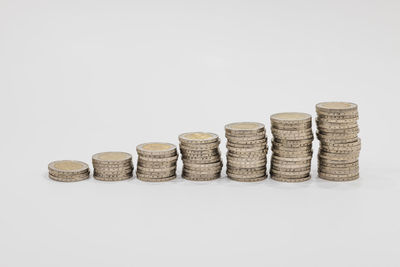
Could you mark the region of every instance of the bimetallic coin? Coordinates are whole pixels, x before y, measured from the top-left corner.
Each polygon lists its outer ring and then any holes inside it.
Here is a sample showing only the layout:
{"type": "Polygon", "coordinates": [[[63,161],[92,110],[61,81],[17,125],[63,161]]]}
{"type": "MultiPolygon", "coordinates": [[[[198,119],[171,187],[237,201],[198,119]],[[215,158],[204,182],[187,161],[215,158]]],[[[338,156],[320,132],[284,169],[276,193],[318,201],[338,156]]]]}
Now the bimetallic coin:
{"type": "Polygon", "coordinates": [[[137,174],[138,181],[139,180],[146,182],[163,182],[170,181],[176,178],[176,175],[173,175],[169,177],[159,178],[149,178],[145,176],[140,175],[142,174],[137,174]]]}
{"type": "Polygon", "coordinates": [[[293,112],[286,112],[282,113],[277,113],[270,116],[271,123],[284,124],[293,124],[306,123],[311,122],[312,118],[310,114],[305,113],[293,112]]]}
{"type": "Polygon", "coordinates": [[[208,174],[205,175],[188,173],[184,170],[182,173],[182,178],[187,179],[185,180],[198,181],[207,181],[214,180],[220,178],[220,173],[208,174]]]}
{"type": "Polygon", "coordinates": [[[219,136],[213,133],[203,132],[189,132],[191,133],[186,133],[182,134],[178,137],[180,142],[184,144],[197,144],[204,143],[202,144],[213,143],[219,141],[219,136]]]}
{"type": "Polygon", "coordinates": [[[311,179],[311,176],[309,176],[302,178],[286,178],[274,175],[271,175],[271,179],[276,180],[274,181],[285,182],[289,182],[287,183],[296,182],[303,182],[307,181],[311,179]]]}
{"type": "Polygon", "coordinates": [[[49,163],[48,168],[49,170],[60,173],[73,174],[81,173],[85,173],[89,170],[89,166],[85,163],[80,161],[70,160],[63,160],[59,161],[56,161],[49,163]]]}
{"type": "Polygon", "coordinates": [[[106,164],[105,162],[108,162],[113,164],[116,162],[120,162],[131,161],[132,159],[132,155],[128,153],[124,152],[101,152],[103,153],[98,153],[92,156],[92,160],[95,162],[106,164]]]}
{"type": "Polygon", "coordinates": [[[254,133],[261,132],[265,131],[265,125],[261,123],[253,122],[238,122],[236,123],[232,123],[225,125],[225,131],[228,133],[236,134],[239,133],[254,133]]]}
{"type": "Polygon", "coordinates": [[[162,156],[167,155],[172,156],[177,154],[177,149],[175,145],[168,143],[154,142],[152,143],[147,143],[141,144],[136,147],[137,153],[145,156],[164,155],[162,156]]]}

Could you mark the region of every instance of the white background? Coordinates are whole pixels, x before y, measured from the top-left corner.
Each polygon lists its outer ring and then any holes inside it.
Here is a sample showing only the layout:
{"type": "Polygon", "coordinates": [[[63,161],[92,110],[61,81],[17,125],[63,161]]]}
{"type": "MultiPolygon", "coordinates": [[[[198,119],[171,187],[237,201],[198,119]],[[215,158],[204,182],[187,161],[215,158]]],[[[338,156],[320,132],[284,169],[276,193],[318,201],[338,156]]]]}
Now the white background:
{"type": "MultiPolygon", "coordinates": [[[[39,1],[0,0],[0,16],[1,164],[0,195],[0,266],[97,266],[399,266],[400,240],[400,170],[398,157],[400,65],[400,2],[376,0],[302,1],[121,1],[39,1]],[[315,103],[334,100],[352,101],[359,105],[362,150],[360,158],[361,178],[355,182],[335,183],[317,179],[315,160],[312,180],[298,184],[279,183],[270,179],[257,183],[238,183],[224,178],[211,182],[190,182],[179,178],[167,183],[151,184],[133,179],[121,182],[100,182],[93,179],[77,183],[58,183],[47,178],[47,163],[59,159],[75,159],[90,163],[92,153],[113,150],[128,151],[136,157],[135,147],[140,143],[154,141],[178,143],[177,135],[189,131],[211,131],[222,137],[221,149],[225,152],[224,124],[237,121],[263,121],[269,130],[269,117],[272,113],[288,111],[307,112],[315,116],[315,103]]],[[[319,148],[315,141],[314,152],[319,148]]]]}

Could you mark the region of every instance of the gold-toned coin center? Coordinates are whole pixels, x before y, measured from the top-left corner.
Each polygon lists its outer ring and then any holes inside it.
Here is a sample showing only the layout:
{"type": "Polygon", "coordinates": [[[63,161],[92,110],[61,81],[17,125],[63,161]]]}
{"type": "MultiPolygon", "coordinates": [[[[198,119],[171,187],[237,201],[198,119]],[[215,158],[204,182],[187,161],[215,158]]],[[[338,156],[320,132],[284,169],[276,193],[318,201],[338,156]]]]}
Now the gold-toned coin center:
{"type": "Polygon", "coordinates": [[[86,167],[81,163],[72,161],[60,161],[62,162],[56,162],[53,167],[59,170],[68,171],[78,170],[84,168],[82,167],[86,167]]]}
{"type": "Polygon", "coordinates": [[[101,160],[124,160],[129,158],[128,154],[127,153],[119,152],[105,152],[100,154],[99,153],[98,158],[101,160]]]}
{"type": "Polygon", "coordinates": [[[143,151],[144,150],[155,151],[162,151],[171,149],[173,146],[168,144],[158,143],[150,143],[152,144],[147,144],[142,146],[143,151]]]}
{"type": "Polygon", "coordinates": [[[196,132],[198,133],[191,133],[184,135],[185,138],[190,139],[199,140],[208,139],[213,137],[214,136],[208,133],[196,132]]]}

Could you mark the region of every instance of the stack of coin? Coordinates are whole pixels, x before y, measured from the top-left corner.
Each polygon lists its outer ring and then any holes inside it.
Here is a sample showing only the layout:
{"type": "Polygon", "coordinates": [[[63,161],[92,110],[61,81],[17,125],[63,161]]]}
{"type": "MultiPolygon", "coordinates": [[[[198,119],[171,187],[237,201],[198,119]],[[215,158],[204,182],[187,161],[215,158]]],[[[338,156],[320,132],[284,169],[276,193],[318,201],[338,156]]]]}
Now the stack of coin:
{"type": "Polygon", "coordinates": [[[310,175],[312,154],[312,147],[313,135],[311,125],[312,127],[312,119],[311,115],[305,113],[290,112],[286,113],[279,113],[271,115],[271,131],[273,135],[272,148],[271,168],[270,170],[271,178],[278,181],[287,182],[302,182],[310,179],[310,175]]]}
{"type": "Polygon", "coordinates": [[[88,179],[90,174],[89,167],[86,163],[80,161],[66,160],[58,161],[51,162],[48,166],[49,174],[49,178],[57,181],[66,182],[74,182],[83,180],[88,179]]]}
{"type": "Polygon", "coordinates": [[[318,169],[319,177],[325,179],[335,181],[349,181],[359,178],[359,164],[358,160],[361,147],[361,141],[358,135],[359,131],[358,122],[358,108],[356,104],[344,102],[324,102],[316,105],[317,116],[316,121],[318,130],[317,135],[320,142],[320,146],[318,158],[318,169]]]}
{"type": "Polygon", "coordinates": [[[155,142],[151,143],[145,143],[137,146],[136,148],[138,155],[137,172],[136,170],[137,178],[140,180],[150,182],[159,182],[168,181],[176,178],[176,165],[178,156],[177,153],[177,149],[175,145],[168,143],[164,143],[155,142]]]}
{"type": "Polygon", "coordinates": [[[216,179],[220,177],[222,167],[221,154],[219,148],[220,140],[217,134],[203,132],[192,132],[179,135],[181,158],[182,156],[183,166],[182,177],[188,180],[205,181],[216,179]]]}
{"type": "Polygon", "coordinates": [[[123,152],[101,152],[103,153],[98,153],[92,156],[92,161],[94,169],[94,178],[98,180],[107,181],[119,181],[128,179],[132,177],[133,169],[132,157],[131,154],[123,152]]]}
{"type": "Polygon", "coordinates": [[[267,162],[266,157],[268,148],[267,145],[267,140],[265,128],[265,125],[257,122],[240,122],[238,123],[233,123],[225,125],[225,135],[227,139],[227,176],[231,179],[243,182],[251,182],[263,180],[267,178],[266,171],[266,164],[267,162]]]}

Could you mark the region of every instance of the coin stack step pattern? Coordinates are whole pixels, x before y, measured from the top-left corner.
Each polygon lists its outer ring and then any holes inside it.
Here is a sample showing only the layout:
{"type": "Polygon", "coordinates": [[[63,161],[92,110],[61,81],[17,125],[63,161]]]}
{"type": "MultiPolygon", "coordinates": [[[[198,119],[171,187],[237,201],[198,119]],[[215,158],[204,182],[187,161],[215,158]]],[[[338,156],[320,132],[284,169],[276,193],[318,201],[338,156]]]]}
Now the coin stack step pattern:
{"type": "Polygon", "coordinates": [[[320,142],[320,147],[318,157],[318,171],[319,177],[327,180],[338,181],[349,181],[359,178],[359,155],[361,148],[361,141],[358,135],[359,131],[358,122],[358,109],[357,104],[345,102],[324,102],[316,105],[317,119],[316,117],[317,129],[317,136],[320,142]]]}
{"type": "Polygon", "coordinates": [[[265,128],[265,125],[257,122],[241,122],[237,123],[233,123],[225,125],[225,135],[227,139],[227,175],[230,179],[242,182],[251,182],[260,181],[266,179],[266,164],[267,162],[266,157],[268,148],[267,145],[267,140],[265,128]]]}
{"type": "Polygon", "coordinates": [[[138,160],[136,174],[138,179],[143,181],[150,182],[161,182],[168,181],[172,180],[176,178],[176,168],[178,155],[176,146],[172,144],[168,143],[152,142],[154,143],[145,143],[137,146],[136,148],[138,155],[138,160]]]}
{"type": "Polygon", "coordinates": [[[133,171],[133,167],[132,158],[131,154],[124,152],[101,152],[103,153],[98,153],[92,156],[92,161],[94,169],[94,178],[98,180],[105,181],[119,181],[128,179],[132,177],[133,171]]]}
{"type": "Polygon", "coordinates": [[[85,163],[80,161],[66,160],[58,161],[51,162],[48,166],[49,174],[49,178],[50,178],[56,181],[65,182],[72,182],[81,181],[89,178],[90,173],[89,166],[85,163]]]}
{"type": "Polygon", "coordinates": [[[188,180],[201,181],[205,181],[217,179],[221,176],[222,163],[221,159],[221,155],[219,147],[220,140],[217,134],[205,132],[191,132],[182,134],[179,136],[181,156],[183,163],[182,177],[188,180]]]}
{"type": "Polygon", "coordinates": [[[312,126],[312,119],[311,115],[304,113],[289,112],[285,113],[278,113],[270,116],[271,126],[271,131],[273,135],[272,146],[271,168],[270,170],[271,178],[278,181],[287,182],[302,182],[310,179],[310,175],[312,154],[312,143],[313,139],[312,126]]]}

